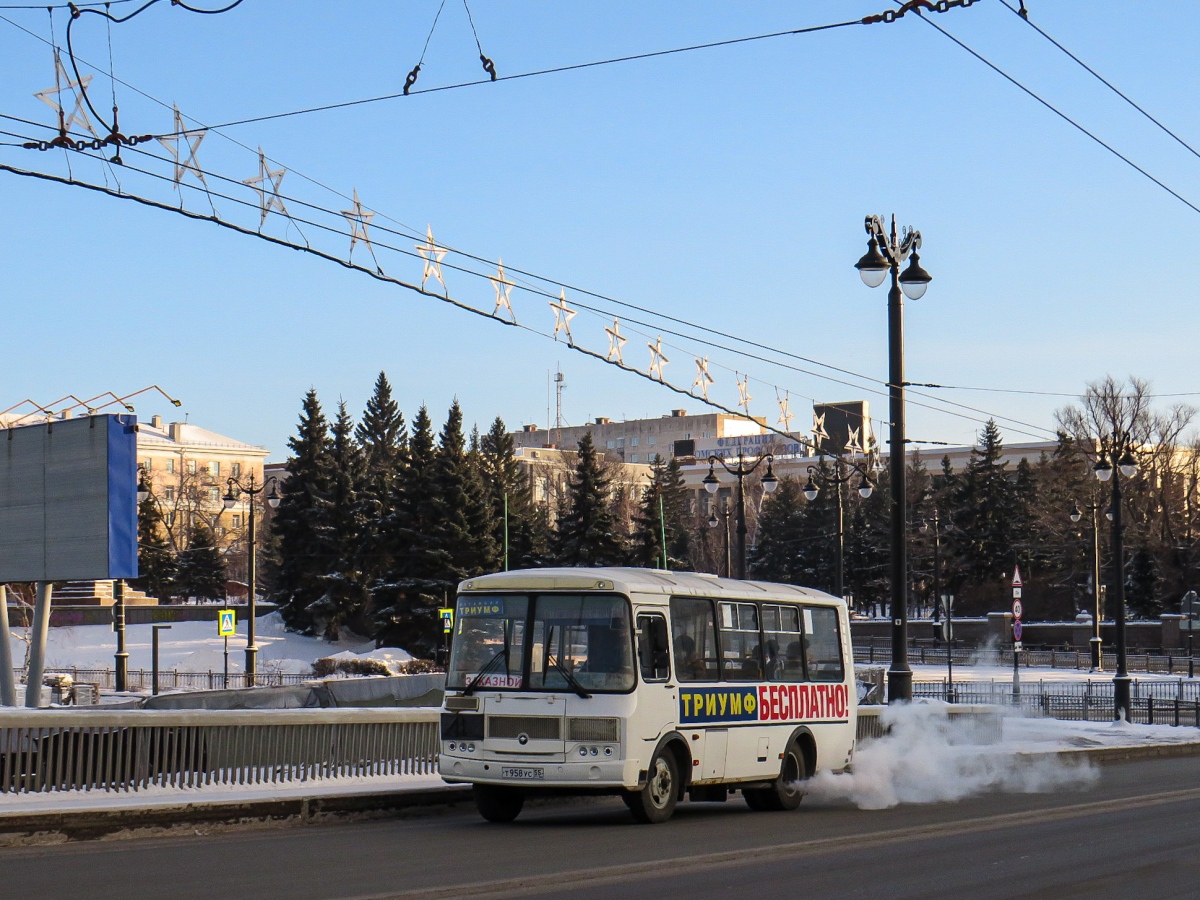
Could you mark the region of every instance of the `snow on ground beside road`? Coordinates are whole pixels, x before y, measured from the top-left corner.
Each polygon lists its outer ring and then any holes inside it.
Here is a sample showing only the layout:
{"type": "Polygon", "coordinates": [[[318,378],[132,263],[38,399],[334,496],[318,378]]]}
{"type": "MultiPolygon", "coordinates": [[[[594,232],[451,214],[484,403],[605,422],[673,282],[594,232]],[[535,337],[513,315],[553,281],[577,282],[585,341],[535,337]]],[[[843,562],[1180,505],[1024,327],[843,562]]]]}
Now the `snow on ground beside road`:
{"type": "MultiPolygon", "coordinates": [[[[1022,666],[1020,670],[1020,683],[1080,681],[1105,681],[1111,683],[1115,673],[1113,669],[1095,672],[1065,668],[1035,667],[1026,668],[1022,666]]],[[[954,682],[966,682],[991,681],[1012,683],[1013,670],[1011,666],[979,665],[960,665],[956,663],[953,669],[954,682]]],[[[912,664],[914,681],[943,683],[947,676],[946,664],[912,664]]],[[[1183,674],[1168,675],[1164,673],[1130,673],[1132,679],[1141,682],[1166,682],[1177,683],[1181,680],[1186,681],[1186,660],[1183,674]]],[[[878,663],[886,668],[887,663],[878,663]]]]}
{"type": "MultiPolygon", "coordinates": [[[[335,643],[286,631],[278,612],[256,619],[256,641],[260,671],[308,674],[315,659],[347,651],[354,654],[384,653],[396,659],[412,658],[402,650],[392,647],[376,652],[374,642],[354,636],[335,643]]],[[[217,635],[217,622],[171,622],[171,629],[160,632],[160,667],[165,671],[196,672],[223,671],[223,639],[217,635]]],[[[113,668],[117,637],[108,625],[52,627],[48,632],[46,668],[113,668]]],[[[128,624],[126,646],[130,654],[128,666],[133,670],[151,668],[151,624],[128,624]]],[[[238,635],[229,638],[230,672],[242,672],[246,639],[245,621],[238,621],[238,635]]],[[[13,636],[13,660],[19,666],[25,658],[26,645],[13,636]]]]}

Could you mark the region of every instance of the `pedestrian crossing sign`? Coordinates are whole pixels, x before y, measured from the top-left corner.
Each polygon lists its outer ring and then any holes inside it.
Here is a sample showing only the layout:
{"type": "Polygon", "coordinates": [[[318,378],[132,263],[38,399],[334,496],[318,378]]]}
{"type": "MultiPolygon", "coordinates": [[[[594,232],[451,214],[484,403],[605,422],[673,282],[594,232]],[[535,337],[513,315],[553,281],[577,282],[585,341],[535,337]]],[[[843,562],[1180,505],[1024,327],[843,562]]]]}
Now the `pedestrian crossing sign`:
{"type": "Polygon", "coordinates": [[[226,637],[236,635],[236,619],[235,610],[231,609],[218,610],[218,636],[226,637]]]}
{"type": "Polygon", "coordinates": [[[454,608],[440,608],[439,612],[445,634],[453,631],[454,608]]]}

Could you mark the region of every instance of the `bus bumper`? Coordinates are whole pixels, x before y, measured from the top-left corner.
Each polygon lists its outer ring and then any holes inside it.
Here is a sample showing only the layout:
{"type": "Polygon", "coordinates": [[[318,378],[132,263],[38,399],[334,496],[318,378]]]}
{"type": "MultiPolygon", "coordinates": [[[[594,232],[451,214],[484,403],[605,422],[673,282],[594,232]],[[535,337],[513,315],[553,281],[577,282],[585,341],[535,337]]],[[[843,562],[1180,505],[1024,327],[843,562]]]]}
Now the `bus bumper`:
{"type": "Polygon", "coordinates": [[[451,783],[479,783],[532,788],[638,788],[640,760],[589,759],[577,761],[549,762],[533,759],[484,759],[443,755],[439,759],[439,772],[444,781],[451,783]]]}

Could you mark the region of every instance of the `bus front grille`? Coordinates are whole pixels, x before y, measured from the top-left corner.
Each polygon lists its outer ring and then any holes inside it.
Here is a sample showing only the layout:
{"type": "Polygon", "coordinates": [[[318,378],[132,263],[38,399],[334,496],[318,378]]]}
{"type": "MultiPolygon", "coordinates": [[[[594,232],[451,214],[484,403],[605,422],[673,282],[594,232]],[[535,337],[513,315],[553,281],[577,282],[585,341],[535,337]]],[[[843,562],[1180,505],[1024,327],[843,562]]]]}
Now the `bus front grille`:
{"type": "Polygon", "coordinates": [[[531,740],[562,740],[562,718],[547,716],[487,716],[487,734],[489,738],[515,739],[524,733],[531,740]]]}
{"type": "Polygon", "coordinates": [[[588,717],[573,717],[568,719],[568,741],[579,741],[620,742],[620,720],[616,718],[588,717]]]}

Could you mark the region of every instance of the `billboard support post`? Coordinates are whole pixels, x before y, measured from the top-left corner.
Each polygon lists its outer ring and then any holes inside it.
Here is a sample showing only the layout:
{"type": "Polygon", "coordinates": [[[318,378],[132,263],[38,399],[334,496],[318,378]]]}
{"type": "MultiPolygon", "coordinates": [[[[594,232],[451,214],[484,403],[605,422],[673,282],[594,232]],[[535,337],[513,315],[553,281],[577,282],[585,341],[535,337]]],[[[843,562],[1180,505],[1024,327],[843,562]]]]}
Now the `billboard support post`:
{"type": "Polygon", "coordinates": [[[6,585],[0,584],[0,705],[12,707],[17,705],[8,609],[6,585]]]}
{"type": "Polygon", "coordinates": [[[127,690],[128,653],[126,649],[126,614],[124,599],[124,583],[122,579],[116,579],[113,584],[114,598],[114,630],[116,634],[117,647],[115,655],[114,682],[116,691],[123,692],[127,690]]]}
{"type": "Polygon", "coordinates": [[[40,705],[42,681],[44,670],[45,654],[49,623],[52,588],[52,582],[38,582],[36,586],[36,597],[30,639],[30,660],[27,678],[25,706],[29,708],[36,708],[40,705]]]}

